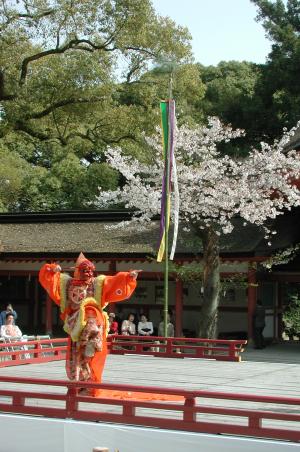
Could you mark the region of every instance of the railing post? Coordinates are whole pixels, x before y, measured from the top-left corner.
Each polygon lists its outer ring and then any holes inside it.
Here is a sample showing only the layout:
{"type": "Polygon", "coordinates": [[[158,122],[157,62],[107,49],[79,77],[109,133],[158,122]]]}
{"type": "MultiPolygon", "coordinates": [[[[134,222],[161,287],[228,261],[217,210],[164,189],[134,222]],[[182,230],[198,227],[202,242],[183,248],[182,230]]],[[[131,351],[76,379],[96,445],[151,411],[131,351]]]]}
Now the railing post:
{"type": "Polygon", "coordinates": [[[135,416],[135,413],[136,407],[135,407],[131,405],[127,405],[125,400],[125,402],[123,406],[123,415],[126,416],[131,417],[135,416]]]}
{"type": "Polygon", "coordinates": [[[18,406],[16,407],[23,406],[24,406],[25,400],[26,399],[22,396],[20,396],[17,394],[13,396],[13,406],[18,406]]]}
{"type": "Polygon", "coordinates": [[[33,355],[34,358],[39,358],[41,353],[41,345],[39,341],[37,341],[34,348],[35,348],[35,351],[33,355]]]}
{"type": "Polygon", "coordinates": [[[262,426],[262,419],[256,414],[257,415],[253,415],[249,416],[248,420],[248,424],[249,428],[256,429],[260,429],[262,426]]]}
{"type": "Polygon", "coordinates": [[[183,417],[183,421],[188,422],[195,422],[196,420],[196,413],[194,410],[196,403],[195,397],[192,397],[188,398],[188,396],[185,400],[184,406],[183,417]]]}
{"type": "Polygon", "coordinates": [[[15,355],[17,354],[13,352],[15,352],[13,349],[13,347],[11,347],[11,358],[12,360],[16,360],[19,359],[18,355],[15,355]]]}
{"type": "Polygon", "coordinates": [[[77,392],[77,388],[72,386],[68,386],[68,389],[66,397],[66,412],[67,418],[72,418],[74,417],[74,413],[77,411],[78,407],[78,402],[76,399],[77,392]]]}
{"type": "Polygon", "coordinates": [[[173,338],[164,338],[165,342],[166,342],[166,346],[165,351],[166,355],[173,355],[173,351],[172,346],[173,338]]]}
{"type": "Polygon", "coordinates": [[[236,356],[235,349],[235,344],[234,342],[230,342],[229,347],[229,356],[233,361],[236,356]]]}

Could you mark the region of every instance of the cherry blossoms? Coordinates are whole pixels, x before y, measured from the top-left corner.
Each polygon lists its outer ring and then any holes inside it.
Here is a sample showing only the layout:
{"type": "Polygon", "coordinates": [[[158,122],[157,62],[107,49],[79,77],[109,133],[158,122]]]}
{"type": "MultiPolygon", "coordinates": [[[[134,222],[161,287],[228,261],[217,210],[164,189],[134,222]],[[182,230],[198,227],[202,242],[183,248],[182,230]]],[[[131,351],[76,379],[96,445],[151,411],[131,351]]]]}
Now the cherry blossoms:
{"type": "MultiPolygon", "coordinates": [[[[227,142],[244,134],[243,130],[234,130],[229,126],[225,126],[216,118],[210,118],[207,126],[200,126],[194,130],[182,125],[176,132],[176,155],[180,199],[180,220],[186,228],[192,225],[200,229],[212,227],[218,235],[231,232],[233,228],[232,219],[238,216],[245,220],[244,224],[251,223],[264,227],[267,237],[271,233],[265,225],[266,221],[274,218],[285,210],[300,204],[300,192],[295,182],[300,178],[300,156],[296,151],[282,152],[296,128],[286,134],[272,145],[261,143],[261,149],[252,149],[247,157],[235,158],[222,154],[218,151],[218,143],[227,142]]],[[[123,155],[121,148],[109,148],[106,153],[107,161],[122,174],[126,181],[125,185],[116,191],[110,192],[101,191],[98,199],[99,207],[106,207],[110,204],[120,203],[138,212],[132,221],[137,228],[137,223],[142,225],[150,221],[152,217],[160,213],[161,188],[163,168],[161,138],[159,134],[155,137],[145,139],[152,153],[151,164],[143,164],[133,158],[123,155]]]]}

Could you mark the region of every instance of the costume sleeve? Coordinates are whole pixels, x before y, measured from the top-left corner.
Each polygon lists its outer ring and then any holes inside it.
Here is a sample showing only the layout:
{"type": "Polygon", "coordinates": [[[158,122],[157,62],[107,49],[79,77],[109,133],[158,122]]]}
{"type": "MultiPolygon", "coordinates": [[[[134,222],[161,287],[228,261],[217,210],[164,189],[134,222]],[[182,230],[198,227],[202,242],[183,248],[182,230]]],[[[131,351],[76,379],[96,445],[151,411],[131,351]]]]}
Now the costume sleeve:
{"type": "Polygon", "coordinates": [[[130,276],[129,272],[120,272],[113,276],[106,276],[104,281],[102,293],[102,306],[106,304],[106,303],[117,302],[127,299],[131,296],[136,287],[136,280],[130,276]]]}
{"type": "Polygon", "coordinates": [[[58,305],[60,305],[61,298],[60,293],[60,272],[56,272],[52,271],[58,266],[55,264],[44,264],[40,270],[39,275],[39,282],[47,292],[52,300],[58,305]]]}

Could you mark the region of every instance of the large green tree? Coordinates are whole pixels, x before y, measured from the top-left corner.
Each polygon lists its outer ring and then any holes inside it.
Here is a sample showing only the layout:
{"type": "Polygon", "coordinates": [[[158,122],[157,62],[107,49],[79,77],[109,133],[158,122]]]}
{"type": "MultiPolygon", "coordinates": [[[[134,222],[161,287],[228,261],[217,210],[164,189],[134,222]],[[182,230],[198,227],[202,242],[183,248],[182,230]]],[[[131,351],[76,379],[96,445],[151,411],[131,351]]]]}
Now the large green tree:
{"type": "MultiPolygon", "coordinates": [[[[130,152],[139,153],[139,138],[142,130],[152,131],[159,120],[153,109],[153,97],[159,96],[159,90],[151,91],[152,80],[144,80],[143,86],[139,83],[155,61],[161,59],[175,59],[180,63],[187,62],[190,57],[189,33],[185,28],[177,27],[170,19],[157,16],[150,0],[71,0],[31,0],[10,1],[2,0],[0,8],[0,29],[1,37],[0,62],[0,137],[2,149],[19,154],[23,160],[31,165],[30,177],[20,174],[22,182],[19,202],[13,204],[4,202],[2,209],[43,209],[60,207],[77,208],[86,206],[88,196],[90,201],[99,186],[110,184],[112,189],[117,183],[117,174],[109,169],[105,163],[103,152],[108,145],[121,143],[130,152]],[[141,103],[128,98],[131,92],[136,96],[141,87],[143,91],[141,103]],[[151,98],[147,103],[147,92],[151,98]]],[[[161,82],[156,78],[155,83],[161,82]]]]}
{"type": "Polygon", "coordinates": [[[257,20],[262,22],[268,37],[273,42],[271,52],[268,56],[267,62],[262,68],[262,75],[257,87],[256,91],[262,102],[262,107],[260,111],[257,111],[257,117],[264,129],[264,133],[269,137],[279,136],[283,127],[289,128],[295,125],[299,119],[300,115],[300,80],[299,76],[300,70],[300,4],[299,0],[278,0],[274,1],[266,0],[250,0],[257,6],[258,10],[257,20]]]}
{"type": "Polygon", "coordinates": [[[234,144],[230,143],[223,145],[225,153],[242,154],[249,152],[250,146],[261,141],[261,126],[257,117],[257,112],[261,107],[260,99],[256,93],[256,87],[261,75],[261,66],[256,64],[244,61],[243,62],[233,61],[226,62],[222,61],[216,66],[206,66],[198,65],[200,76],[205,86],[206,90],[204,99],[199,102],[198,106],[204,117],[211,116],[218,116],[225,123],[230,123],[235,127],[247,130],[247,136],[239,139],[234,144]]]}

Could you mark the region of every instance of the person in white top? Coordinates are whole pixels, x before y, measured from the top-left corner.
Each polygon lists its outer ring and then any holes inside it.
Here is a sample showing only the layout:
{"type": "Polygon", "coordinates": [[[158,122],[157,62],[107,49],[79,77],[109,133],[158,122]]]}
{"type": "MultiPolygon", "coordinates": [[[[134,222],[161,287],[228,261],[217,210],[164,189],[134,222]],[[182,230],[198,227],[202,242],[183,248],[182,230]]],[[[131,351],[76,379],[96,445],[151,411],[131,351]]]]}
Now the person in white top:
{"type": "MultiPolygon", "coordinates": [[[[168,313],[167,320],[167,337],[174,337],[174,333],[175,331],[173,323],[171,323],[170,316],[168,313]]],[[[158,332],[158,336],[164,337],[164,322],[163,320],[159,323],[158,332]]]]}
{"type": "Polygon", "coordinates": [[[11,313],[7,313],[6,318],[5,325],[2,325],[0,331],[0,336],[6,340],[23,340],[22,332],[18,326],[14,324],[14,315],[11,313]]]}
{"type": "Polygon", "coordinates": [[[149,336],[153,334],[153,323],[149,321],[148,320],[145,314],[141,315],[141,319],[139,323],[138,324],[138,334],[141,335],[145,336],[149,336]]]}
{"type": "Polygon", "coordinates": [[[130,313],[127,318],[127,319],[122,322],[121,331],[122,335],[135,335],[136,333],[136,327],[134,323],[135,316],[133,315],[135,314],[130,313]]]}

